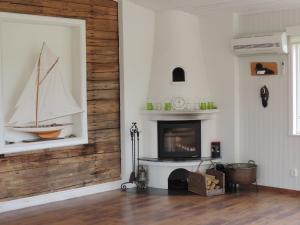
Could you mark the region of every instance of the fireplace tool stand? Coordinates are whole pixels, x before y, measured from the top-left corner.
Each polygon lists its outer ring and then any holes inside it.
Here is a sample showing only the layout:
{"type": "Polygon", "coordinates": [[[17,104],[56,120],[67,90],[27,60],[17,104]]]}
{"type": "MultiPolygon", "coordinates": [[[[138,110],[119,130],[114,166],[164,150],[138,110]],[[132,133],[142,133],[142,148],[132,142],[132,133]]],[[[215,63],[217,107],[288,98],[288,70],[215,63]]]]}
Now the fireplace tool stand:
{"type": "Polygon", "coordinates": [[[126,186],[129,184],[136,184],[137,190],[145,190],[147,185],[146,184],[146,176],[144,168],[140,170],[139,159],[139,148],[140,132],[137,126],[137,122],[133,122],[131,128],[130,127],[130,132],[132,147],[132,171],[129,178],[129,181],[121,184],[121,189],[122,191],[126,191],[128,187],[126,186]]]}

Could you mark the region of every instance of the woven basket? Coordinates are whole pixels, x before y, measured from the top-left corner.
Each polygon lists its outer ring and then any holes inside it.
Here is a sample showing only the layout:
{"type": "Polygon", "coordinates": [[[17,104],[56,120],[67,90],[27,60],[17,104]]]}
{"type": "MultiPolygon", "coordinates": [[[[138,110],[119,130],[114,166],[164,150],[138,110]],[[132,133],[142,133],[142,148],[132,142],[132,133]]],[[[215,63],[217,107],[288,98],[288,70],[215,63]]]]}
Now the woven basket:
{"type": "Polygon", "coordinates": [[[249,162],[247,163],[240,163],[228,164],[226,167],[226,174],[228,175],[228,179],[231,183],[236,184],[251,184],[256,183],[257,166],[253,160],[249,160],[249,162]]]}
{"type": "Polygon", "coordinates": [[[211,196],[220,195],[225,193],[225,175],[223,172],[215,170],[216,169],[208,169],[207,171],[206,169],[206,174],[214,176],[219,180],[219,183],[220,189],[208,190],[206,187],[206,179],[207,179],[205,175],[199,172],[190,172],[188,180],[188,190],[191,192],[204,196],[211,196]]]}

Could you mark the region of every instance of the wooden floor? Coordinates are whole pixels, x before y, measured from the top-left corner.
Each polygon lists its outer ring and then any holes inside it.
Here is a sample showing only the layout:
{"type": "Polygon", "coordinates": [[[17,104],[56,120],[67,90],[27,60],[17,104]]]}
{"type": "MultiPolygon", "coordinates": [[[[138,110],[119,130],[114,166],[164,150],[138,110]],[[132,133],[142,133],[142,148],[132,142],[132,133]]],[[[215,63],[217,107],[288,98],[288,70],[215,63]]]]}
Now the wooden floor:
{"type": "Polygon", "coordinates": [[[219,225],[223,224],[232,225],[264,224],[279,225],[300,225],[300,195],[295,193],[282,193],[269,190],[263,190],[258,193],[252,192],[243,192],[239,194],[233,194],[207,198],[194,195],[180,196],[171,196],[159,194],[145,195],[130,193],[122,193],[118,191],[114,191],[76,199],[40,206],[3,214],[0,214],[0,225],[96,225],[100,224],[107,225],[219,225]]]}

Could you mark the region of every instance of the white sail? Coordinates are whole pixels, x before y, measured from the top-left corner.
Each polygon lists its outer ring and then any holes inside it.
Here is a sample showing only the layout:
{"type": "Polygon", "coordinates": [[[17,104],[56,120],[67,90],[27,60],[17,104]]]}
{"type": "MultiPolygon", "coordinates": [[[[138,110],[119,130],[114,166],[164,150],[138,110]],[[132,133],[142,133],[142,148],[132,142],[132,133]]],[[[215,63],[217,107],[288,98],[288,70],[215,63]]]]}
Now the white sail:
{"type": "Polygon", "coordinates": [[[16,108],[14,113],[9,122],[9,124],[25,124],[30,123],[35,121],[35,108],[36,102],[35,104],[36,94],[36,86],[37,62],[36,64],[33,71],[31,76],[28,81],[15,107],[16,108]]]}
{"type": "Polygon", "coordinates": [[[41,82],[40,88],[38,116],[38,121],[44,121],[62,117],[82,112],[81,108],[78,105],[71,95],[65,88],[63,84],[62,79],[60,75],[60,72],[57,65],[42,83],[41,82]]]}
{"type": "Polygon", "coordinates": [[[59,58],[53,54],[49,48],[44,44],[38,60],[34,67],[32,74],[23,91],[16,105],[16,109],[9,122],[10,124],[19,125],[24,125],[37,122],[35,121],[41,122],[71,115],[82,112],[82,110],[74,99],[69,91],[65,89],[59,69],[59,58]],[[39,79],[39,85],[38,82],[38,77],[39,79]]]}

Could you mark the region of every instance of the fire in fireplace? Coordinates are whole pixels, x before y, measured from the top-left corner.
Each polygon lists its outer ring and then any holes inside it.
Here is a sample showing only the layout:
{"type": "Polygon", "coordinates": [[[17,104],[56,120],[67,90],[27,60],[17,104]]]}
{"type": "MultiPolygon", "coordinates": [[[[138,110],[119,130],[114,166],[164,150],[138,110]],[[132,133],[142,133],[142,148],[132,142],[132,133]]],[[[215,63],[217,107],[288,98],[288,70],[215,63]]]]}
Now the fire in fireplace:
{"type": "Polygon", "coordinates": [[[184,159],[193,159],[201,157],[201,121],[198,120],[194,121],[158,121],[158,157],[161,159],[173,159],[177,160],[184,159]]]}

